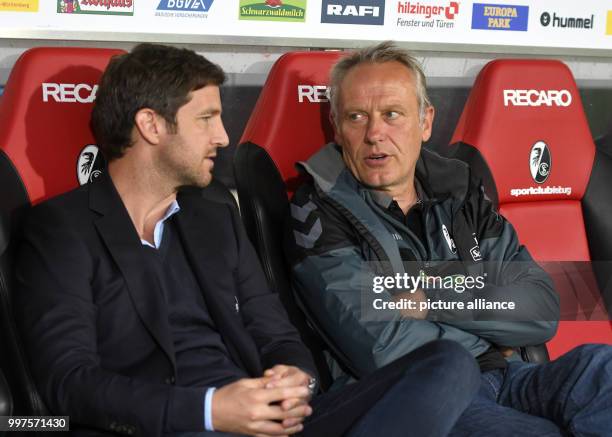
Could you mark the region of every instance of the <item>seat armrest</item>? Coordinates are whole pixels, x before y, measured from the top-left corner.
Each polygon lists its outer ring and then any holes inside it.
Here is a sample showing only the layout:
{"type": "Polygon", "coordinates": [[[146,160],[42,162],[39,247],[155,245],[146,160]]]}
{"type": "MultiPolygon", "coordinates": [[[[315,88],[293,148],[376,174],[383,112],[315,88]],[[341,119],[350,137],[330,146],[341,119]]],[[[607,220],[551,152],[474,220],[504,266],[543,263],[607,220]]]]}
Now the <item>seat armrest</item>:
{"type": "Polygon", "coordinates": [[[541,364],[550,361],[548,351],[545,344],[538,345],[525,347],[520,348],[521,356],[524,362],[537,363],[541,364]]]}
{"type": "Polygon", "coordinates": [[[7,382],[1,370],[0,372],[0,416],[11,416],[13,409],[13,403],[11,393],[7,382]]]}

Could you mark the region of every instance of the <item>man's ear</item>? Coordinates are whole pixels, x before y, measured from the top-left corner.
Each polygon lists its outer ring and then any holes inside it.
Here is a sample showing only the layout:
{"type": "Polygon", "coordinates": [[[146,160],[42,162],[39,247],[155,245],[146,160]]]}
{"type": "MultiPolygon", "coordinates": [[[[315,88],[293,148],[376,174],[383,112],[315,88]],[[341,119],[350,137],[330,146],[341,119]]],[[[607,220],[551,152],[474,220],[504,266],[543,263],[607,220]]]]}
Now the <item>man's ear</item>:
{"type": "Polygon", "coordinates": [[[424,117],[421,123],[422,137],[422,141],[424,142],[430,139],[432,132],[433,123],[435,114],[434,106],[430,106],[425,109],[424,117]]]}
{"type": "Polygon", "coordinates": [[[160,141],[160,137],[165,131],[165,126],[162,125],[162,119],[156,113],[156,112],[149,108],[142,108],[135,114],[135,126],[137,131],[142,138],[149,143],[154,144],[158,144],[160,141]]]}

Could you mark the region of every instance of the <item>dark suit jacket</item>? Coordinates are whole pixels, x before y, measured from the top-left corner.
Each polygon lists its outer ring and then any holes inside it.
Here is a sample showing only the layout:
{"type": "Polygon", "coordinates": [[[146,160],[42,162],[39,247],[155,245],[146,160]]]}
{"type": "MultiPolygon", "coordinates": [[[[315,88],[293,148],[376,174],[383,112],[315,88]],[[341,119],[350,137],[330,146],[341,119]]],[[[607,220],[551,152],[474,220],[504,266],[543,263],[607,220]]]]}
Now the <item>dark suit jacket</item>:
{"type": "MultiPolygon", "coordinates": [[[[206,387],[179,387],[175,385],[175,360],[165,301],[155,275],[148,271],[139,237],[109,176],[105,175],[94,182],[34,207],[26,220],[17,268],[16,312],[35,381],[50,409],[55,415],[69,415],[72,423],[92,428],[136,435],[157,436],[167,432],[203,430],[203,397],[206,387]]],[[[270,292],[256,255],[247,238],[234,207],[205,200],[196,194],[180,194],[178,200],[181,210],[176,219],[180,237],[213,319],[233,360],[254,377],[261,376],[262,370],[279,363],[298,366],[313,373],[315,368],[309,352],[301,343],[276,295],[270,292]]]]}

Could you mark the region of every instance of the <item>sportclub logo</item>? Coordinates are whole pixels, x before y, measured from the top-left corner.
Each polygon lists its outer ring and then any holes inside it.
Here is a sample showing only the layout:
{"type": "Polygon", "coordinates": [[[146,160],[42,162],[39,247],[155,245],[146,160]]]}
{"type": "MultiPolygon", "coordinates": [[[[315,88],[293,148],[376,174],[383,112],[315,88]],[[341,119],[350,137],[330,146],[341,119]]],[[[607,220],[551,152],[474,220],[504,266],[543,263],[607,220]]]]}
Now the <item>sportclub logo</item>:
{"type": "Polygon", "coordinates": [[[529,162],[531,174],[533,179],[536,183],[541,184],[545,182],[549,175],[551,170],[551,155],[548,147],[546,143],[542,141],[538,141],[531,147],[529,162]]]}
{"type": "Polygon", "coordinates": [[[85,146],[80,153],[76,163],[77,179],[80,185],[84,185],[92,181],[101,175],[106,166],[103,155],[99,152],[99,148],[95,145],[91,144],[85,146]]]}

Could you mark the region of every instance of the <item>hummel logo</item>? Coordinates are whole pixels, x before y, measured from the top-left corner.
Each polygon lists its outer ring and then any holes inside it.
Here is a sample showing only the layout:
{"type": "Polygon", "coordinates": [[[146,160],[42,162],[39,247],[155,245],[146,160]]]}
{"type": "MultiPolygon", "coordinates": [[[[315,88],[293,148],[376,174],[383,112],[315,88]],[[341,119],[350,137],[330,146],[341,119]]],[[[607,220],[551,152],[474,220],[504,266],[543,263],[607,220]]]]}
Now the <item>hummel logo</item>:
{"type": "Polygon", "coordinates": [[[293,231],[295,240],[298,245],[306,249],[311,249],[314,245],[322,233],[322,227],[320,218],[317,219],[310,230],[308,234],[305,234],[295,230],[293,231]]]}
{"type": "Polygon", "coordinates": [[[292,217],[301,222],[304,223],[312,211],[317,208],[315,204],[312,201],[308,201],[305,205],[301,207],[294,204],[293,203],[290,205],[292,217]]]}

